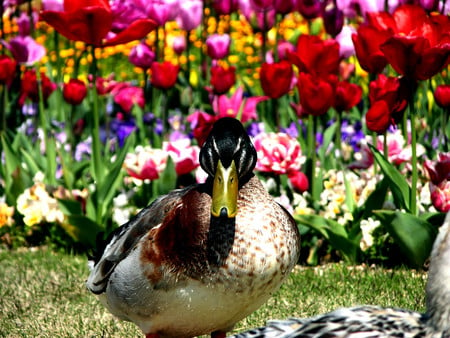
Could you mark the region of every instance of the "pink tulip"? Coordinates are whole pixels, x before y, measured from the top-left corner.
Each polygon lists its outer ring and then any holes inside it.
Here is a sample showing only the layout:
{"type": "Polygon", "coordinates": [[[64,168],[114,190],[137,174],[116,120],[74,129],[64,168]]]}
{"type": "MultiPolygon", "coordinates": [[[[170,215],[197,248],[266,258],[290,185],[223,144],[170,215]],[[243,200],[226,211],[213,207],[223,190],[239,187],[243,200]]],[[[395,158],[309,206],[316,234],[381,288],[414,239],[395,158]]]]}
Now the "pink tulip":
{"type": "Polygon", "coordinates": [[[167,22],[174,19],[178,13],[179,5],[179,0],[154,0],[143,4],[147,7],[148,17],[156,21],[159,26],[163,26],[167,22]]]}
{"type": "Polygon", "coordinates": [[[430,191],[432,203],[434,207],[438,210],[442,212],[446,212],[450,211],[450,181],[446,180],[437,185],[433,185],[435,184],[430,183],[430,191]]]}
{"type": "Polygon", "coordinates": [[[139,180],[153,180],[157,179],[164,170],[166,166],[168,156],[167,152],[161,149],[154,149],[154,148],[138,146],[135,151],[135,153],[128,153],[124,161],[124,167],[130,176],[139,180]]]}
{"type": "Polygon", "coordinates": [[[122,109],[126,113],[130,113],[132,109],[135,104],[143,108],[145,103],[142,87],[127,86],[120,89],[117,93],[114,98],[114,102],[118,104],[122,109]]]}
{"type": "Polygon", "coordinates": [[[227,56],[229,52],[231,41],[231,37],[227,34],[213,34],[208,36],[206,40],[207,54],[213,59],[221,59],[227,56]]]}
{"type": "Polygon", "coordinates": [[[231,117],[237,117],[240,112],[241,114],[240,119],[242,123],[246,123],[248,121],[252,119],[257,119],[256,107],[258,103],[262,101],[267,100],[266,96],[249,97],[244,100],[243,93],[243,88],[239,86],[231,97],[227,97],[226,95],[215,96],[212,104],[214,112],[220,117],[230,116],[231,117]]]}
{"type": "Polygon", "coordinates": [[[254,145],[257,152],[258,160],[255,169],[264,172],[271,172],[277,174],[291,174],[299,171],[301,166],[305,161],[305,156],[302,155],[301,148],[299,142],[294,138],[285,133],[259,133],[254,139],[254,145]]]}
{"type": "Polygon", "coordinates": [[[145,70],[150,68],[152,63],[155,61],[155,54],[150,47],[146,43],[142,42],[132,48],[129,55],[129,61],[135,66],[141,68],[145,70]]]}
{"type": "Polygon", "coordinates": [[[175,141],[167,142],[163,142],[163,149],[167,152],[174,162],[177,175],[181,175],[188,174],[199,166],[199,160],[198,162],[200,148],[198,146],[192,145],[189,138],[182,138],[175,141]]]}
{"type": "Polygon", "coordinates": [[[172,47],[174,51],[177,55],[180,55],[185,51],[186,47],[186,39],[184,36],[180,35],[173,37],[172,42],[172,47]]]}
{"type": "Polygon", "coordinates": [[[198,27],[202,21],[203,15],[203,2],[200,0],[187,0],[183,1],[180,1],[179,6],[179,12],[177,17],[177,21],[181,29],[188,31],[192,30],[198,27]]]}

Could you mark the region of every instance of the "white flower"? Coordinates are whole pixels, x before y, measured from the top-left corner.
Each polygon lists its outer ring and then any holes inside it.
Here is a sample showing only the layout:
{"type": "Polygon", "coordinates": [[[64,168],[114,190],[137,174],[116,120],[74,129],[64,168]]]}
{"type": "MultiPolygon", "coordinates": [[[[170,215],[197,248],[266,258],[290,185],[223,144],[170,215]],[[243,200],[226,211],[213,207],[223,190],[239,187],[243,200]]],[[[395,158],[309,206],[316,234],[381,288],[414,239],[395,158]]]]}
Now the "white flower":
{"type": "Polygon", "coordinates": [[[373,245],[374,241],[374,239],[372,235],[374,230],[378,227],[379,227],[381,223],[377,220],[373,220],[373,219],[369,217],[369,219],[361,221],[360,226],[362,234],[362,237],[360,243],[360,247],[362,251],[365,251],[373,245]]]}

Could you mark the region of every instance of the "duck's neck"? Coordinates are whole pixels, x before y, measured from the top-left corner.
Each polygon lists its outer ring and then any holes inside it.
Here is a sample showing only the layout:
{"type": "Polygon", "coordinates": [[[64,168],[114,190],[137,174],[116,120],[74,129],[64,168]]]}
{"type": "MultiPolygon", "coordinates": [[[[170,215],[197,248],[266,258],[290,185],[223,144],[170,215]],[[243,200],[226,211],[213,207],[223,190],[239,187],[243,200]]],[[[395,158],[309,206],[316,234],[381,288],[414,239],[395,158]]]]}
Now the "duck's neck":
{"type": "Polygon", "coordinates": [[[224,263],[230,252],[232,248],[234,242],[235,232],[235,218],[221,217],[215,217],[211,216],[210,226],[207,239],[207,256],[210,267],[213,268],[220,267],[224,263]]]}
{"type": "Polygon", "coordinates": [[[426,295],[427,311],[430,316],[429,323],[432,328],[440,332],[450,331],[450,214],[449,212],[443,226],[441,226],[439,233],[435,241],[431,255],[430,268],[428,274],[428,280],[426,288],[426,295]]]}

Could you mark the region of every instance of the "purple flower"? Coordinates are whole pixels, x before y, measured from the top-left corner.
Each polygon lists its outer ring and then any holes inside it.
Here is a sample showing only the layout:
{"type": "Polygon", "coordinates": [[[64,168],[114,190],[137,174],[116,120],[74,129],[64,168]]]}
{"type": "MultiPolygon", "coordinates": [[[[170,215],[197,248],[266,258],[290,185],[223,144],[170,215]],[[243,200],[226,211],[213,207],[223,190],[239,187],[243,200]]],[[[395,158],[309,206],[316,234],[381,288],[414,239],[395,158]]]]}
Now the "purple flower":
{"type": "Polygon", "coordinates": [[[347,25],[342,28],[341,32],[337,35],[335,40],[339,43],[340,49],[340,56],[343,58],[347,58],[353,55],[355,55],[355,50],[353,42],[351,37],[354,32],[355,34],[355,29],[347,25]]]}
{"type": "Polygon", "coordinates": [[[89,136],[85,141],[78,143],[75,149],[74,157],[77,162],[81,161],[85,159],[89,159],[91,157],[92,149],[92,140],[90,136],[89,136]]]}
{"type": "Polygon", "coordinates": [[[129,55],[129,61],[135,66],[144,69],[149,69],[151,65],[155,60],[155,54],[148,45],[144,42],[140,42],[140,43],[132,48],[129,55]]]}
{"type": "Polygon", "coordinates": [[[182,35],[177,35],[179,36],[174,36],[172,39],[172,47],[174,51],[177,55],[180,55],[185,51],[186,47],[186,38],[182,35]]]}
{"type": "Polygon", "coordinates": [[[293,138],[297,138],[299,135],[299,133],[296,122],[291,122],[291,124],[286,128],[281,128],[281,132],[283,132],[287,134],[293,138]]]}
{"type": "Polygon", "coordinates": [[[63,0],[42,0],[42,8],[43,10],[52,11],[63,11],[64,9],[64,7],[63,0]]]}
{"type": "Polygon", "coordinates": [[[119,0],[115,0],[111,2],[111,11],[113,15],[113,21],[111,31],[115,33],[121,32],[127,28],[130,24],[130,23],[139,19],[143,19],[147,17],[145,5],[144,7],[136,3],[139,1],[119,0]]]}
{"type": "MultiPolygon", "coordinates": [[[[31,22],[30,18],[28,14],[24,12],[21,12],[21,13],[17,20],[17,23],[19,31],[19,35],[23,37],[30,35],[31,27],[31,22]]],[[[36,23],[38,20],[38,16],[36,12],[33,12],[32,15],[33,23],[36,23]]]]}
{"type": "Polygon", "coordinates": [[[336,6],[333,7],[329,9],[327,8],[323,11],[322,15],[324,22],[325,29],[327,33],[334,37],[341,32],[344,22],[344,15],[342,10],[341,10],[336,6]]]}
{"type": "Polygon", "coordinates": [[[25,116],[34,116],[37,114],[38,110],[38,104],[33,102],[26,102],[22,107],[22,114],[25,116]]]}
{"type": "Polygon", "coordinates": [[[220,15],[228,15],[238,10],[239,0],[213,0],[213,4],[212,4],[216,13],[220,15]]]}
{"type": "Polygon", "coordinates": [[[351,145],[354,151],[360,151],[361,141],[365,139],[365,135],[362,130],[362,122],[357,120],[355,124],[351,124],[348,120],[344,119],[342,122],[341,129],[342,141],[346,142],[347,144],[351,145]]]}
{"type": "Polygon", "coordinates": [[[227,34],[212,34],[207,37],[206,41],[207,53],[212,59],[221,59],[227,56],[229,52],[231,41],[231,37],[227,34]]]}
{"type": "Polygon", "coordinates": [[[178,0],[152,0],[154,1],[149,1],[147,7],[147,11],[148,17],[156,21],[159,26],[163,26],[167,22],[171,20],[176,19],[175,18],[179,12],[179,5],[180,5],[178,0]]]}
{"type": "Polygon", "coordinates": [[[11,52],[14,58],[18,63],[28,65],[28,66],[32,65],[36,62],[40,61],[46,53],[46,48],[36,42],[32,37],[28,36],[25,37],[19,36],[16,37],[12,38],[9,42],[3,41],[3,43],[11,52]]]}
{"type": "Polygon", "coordinates": [[[179,2],[179,12],[177,17],[177,21],[181,29],[188,31],[192,30],[198,27],[202,21],[203,15],[203,2],[200,0],[187,0],[179,2]]]}
{"type": "Polygon", "coordinates": [[[259,134],[265,131],[264,124],[263,122],[254,122],[250,123],[247,129],[247,133],[252,137],[254,137],[259,134]]]}
{"type": "Polygon", "coordinates": [[[132,132],[136,131],[137,128],[135,123],[133,119],[123,120],[115,119],[111,121],[111,130],[116,136],[118,141],[119,147],[123,147],[124,144],[126,139],[132,132]]]}

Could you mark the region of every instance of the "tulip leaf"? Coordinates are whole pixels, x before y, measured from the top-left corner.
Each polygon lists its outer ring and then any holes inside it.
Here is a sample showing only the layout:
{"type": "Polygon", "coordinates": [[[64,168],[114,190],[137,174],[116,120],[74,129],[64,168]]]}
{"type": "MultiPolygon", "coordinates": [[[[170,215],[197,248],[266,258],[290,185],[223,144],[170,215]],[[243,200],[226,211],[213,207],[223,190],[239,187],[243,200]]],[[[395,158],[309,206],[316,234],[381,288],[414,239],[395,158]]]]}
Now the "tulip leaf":
{"type": "Polygon", "coordinates": [[[389,180],[389,185],[393,195],[396,205],[401,209],[405,210],[410,211],[410,203],[411,189],[406,180],[404,176],[390,163],[386,159],[373,145],[369,144],[370,149],[371,149],[375,159],[378,164],[383,172],[384,176],[389,180]]]}
{"type": "Polygon", "coordinates": [[[432,246],[437,234],[437,228],[428,222],[412,214],[398,211],[382,210],[378,210],[373,212],[381,222],[398,245],[403,255],[414,268],[421,268],[431,252],[432,246]]]}
{"type": "Polygon", "coordinates": [[[15,205],[18,195],[22,193],[25,188],[31,184],[31,180],[29,176],[25,175],[22,167],[21,162],[17,154],[19,153],[12,143],[8,139],[6,133],[1,133],[0,137],[1,139],[1,143],[5,158],[5,162],[3,168],[3,178],[5,182],[4,187],[5,191],[7,191],[6,195],[6,199],[9,205],[15,205]]]}
{"type": "Polygon", "coordinates": [[[65,222],[62,223],[61,226],[71,238],[75,241],[90,247],[90,248],[94,248],[96,244],[96,239],[99,232],[103,231],[103,229],[100,225],[89,218],[82,215],[70,215],[65,222]]]}
{"type": "Polygon", "coordinates": [[[166,194],[170,191],[174,189],[176,187],[177,177],[177,176],[174,163],[171,157],[169,155],[168,157],[166,167],[157,181],[157,192],[155,197],[166,194]]]}
{"type": "Polygon", "coordinates": [[[64,214],[68,216],[75,215],[82,215],[82,208],[81,203],[75,200],[58,199],[58,204],[60,209],[64,214]]]}
{"type": "MultiPolygon", "coordinates": [[[[101,182],[103,183],[98,188],[97,203],[96,207],[99,208],[101,205],[101,217],[105,216],[116,191],[116,188],[119,183],[121,175],[121,171],[124,160],[129,148],[135,142],[135,138],[134,134],[130,134],[127,139],[124,145],[120,150],[117,155],[116,159],[107,172],[106,176],[101,182]]],[[[97,216],[99,215],[97,210],[97,216]]]]}
{"type": "Polygon", "coordinates": [[[316,231],[329,241],[332,246],[341,253],[348,262],[352,263],[356,263],[359,246],[359,242],[353,241],[349,238],[347,233],[344,227],[336,221],[329,219],[327,219],[317,215],[295,215],[294,217],[297,223],[304,225],[316,231]]]}

